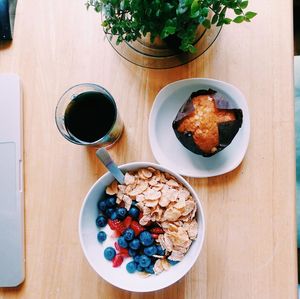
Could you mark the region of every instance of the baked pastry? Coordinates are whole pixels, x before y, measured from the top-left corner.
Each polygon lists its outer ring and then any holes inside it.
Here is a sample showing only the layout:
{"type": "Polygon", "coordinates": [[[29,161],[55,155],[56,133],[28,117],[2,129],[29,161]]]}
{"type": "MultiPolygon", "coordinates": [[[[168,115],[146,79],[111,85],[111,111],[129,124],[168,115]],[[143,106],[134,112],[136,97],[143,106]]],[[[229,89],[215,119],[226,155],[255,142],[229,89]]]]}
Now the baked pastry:
{"type": "Polygon", "coordinates": [[[242,125],[243,117],[242,109],[231,108],[230,103],[225,97],[225,96],[211,89],[207,90],[200,90],[193,92],[188,100],[184,104],[179,111],[172,125],[175,133],[178,139],[184,146],[195,154],[199,154],[205,157],[209,157],[222,150],[230,144],[242,125]]]}

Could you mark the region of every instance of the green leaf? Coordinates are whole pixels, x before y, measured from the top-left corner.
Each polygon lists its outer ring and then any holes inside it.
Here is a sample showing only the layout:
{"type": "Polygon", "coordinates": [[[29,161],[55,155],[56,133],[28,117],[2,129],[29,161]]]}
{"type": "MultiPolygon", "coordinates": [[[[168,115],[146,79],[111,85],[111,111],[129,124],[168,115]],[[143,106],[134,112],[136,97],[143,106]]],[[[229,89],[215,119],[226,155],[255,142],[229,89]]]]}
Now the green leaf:
{"type": "Polygon", "coordinates": [[[218,13],[220,12],[222,8],[221,3],[220,1],[214,1],[212,9],[214,9],[212,10],[218,13]]]}
{"type": "Polygon", "coordinates": [[[237,15],[241,15],[243,13],[242,9],[238,8],[234,9],[235,14],[237,15]]]}
{"type": "Polygon", "coordinates": [[[162,39],[166,38],[166,37],[175,33],[176,31],[176,27],[174,26],[165,26],[162,31],[161,36],[162,39]]]}
{"type": "Polygon", "coordinates": [[[191,16],[190,14],[191,18],[197,18],[200,14],[199,10],[198,10],[193,13],[191,13],[191,16]]]}
{"type": "Polygon", "coordinates": [[[245,16],[247,19],[251,19],[255,17],[257,14],[257,13],[250,11],[246,13],[245,16]]]}
{"type": "Polygon", "coordinates": [[[202,15],[206,17],[208,16],[209,10],[207,7],[203,7],[205,8],[202,8],[201,12],[201,16],[202,15]]]}
{"type": "Polygon", "coordinates": [[[224,18],[223,21],[224,24],[230,24],[232,21],[232,19],[228,18],[224,18]]]}
{"type": "Polygon", "coordinates": [[[198,18],[198,23],[201,24],[202,24],[205,19],[205,17],[201,16],[198,18]]]}
{"type": "Polygon", "coordinates": [[[196,48],[192,45],[188,45],[188,51],[193,54],[194,53],[196,52],[196,48]]]}
{"type": "Polygon", "coordinates": [[[243,9],[247,8],[248,4],[248,1],[244,1],[240,3],[240,8],[243,9]]]}
{"type": "Polygon", "coordinates": [[[200,6],[198,0],[194,0],[191,6],[191,15],[195,15],[198,11],[199,14],[199,10],[200,6]]]}
{"type": "Polygon", "coordinates": [[[206,19],[205,19],[202,24],[206,29],[210,29],[211,28],[211,24],[210,20],[206,19]]]}
{"type": "Polygon", "coordinates": [[[177,15],[181,15],[185,13],[188,9],[188,7],[179,6],[176,11],[177,15]]]}
{"type": "Polygon", "coordinates": [[[236,17],[234,20],[233,18],[233,22],[238,23],[242,23],[244,20],[244,16],[240,16],[236,17]]]}
{"type": "Polygon", "coordinates": [[[185,0],[185,4],[186,6],[190,6],[193,2],[193,0],[185,0]]]}
{"type": "Polygon", "coordinates": [[[213,24],[217,23],[219,15],[218,17],[218,14],[215,14],[212,19],[211,22],[211,24],[213,24]]]}
{"type": "Polygon", "coordinates": [[[97,4],[94,8],[97,13],[101,12],[101,5],[99,4],[97,4]]]}

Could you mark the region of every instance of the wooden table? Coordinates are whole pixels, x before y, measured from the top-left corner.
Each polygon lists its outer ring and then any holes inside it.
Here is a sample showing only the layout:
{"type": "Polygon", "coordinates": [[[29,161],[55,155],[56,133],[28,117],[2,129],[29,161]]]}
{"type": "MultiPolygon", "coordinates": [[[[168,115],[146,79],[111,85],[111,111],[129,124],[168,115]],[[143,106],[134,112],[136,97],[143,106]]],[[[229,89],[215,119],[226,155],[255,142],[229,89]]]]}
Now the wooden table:
{"type": "Polygon", "coordinates": [[[44,299],[91,298],[146,298],[269,299],[296,298],[296,270],[295,180],[294,125],[292,62],[293,51],[292,40],[292,0],[250,0],[250,9],[259,13],[252,23],[226,27],[210,50],[192,63],[176,68],[162,71],[145,69],[132,65],[120,57],[105,40],[100,25],[99,15],[85,9],[83,1],[49,1],[19,0],[16,19],[14,41],[10,46],[0,45],[0,72],[17,72],[22,79],[24,95],[24,133],[26,240],[26,282],[18,288],[0,290],[0,298],[44,299]],[[207,233],[203,250],[196,264],[188,274],[176,284],[160,292],[145,294],[132,294],[111,286],[103,280],[92,270],[83,256],[78,237],[78,217],[83,198],[92,184],[105,170],[95,158],[95,149],[88,149],[71,144],[62,138],[57,129],[54,120],[54,110],[59,97],[68,87],[81,82],[96,82],[110,90],[118,103],[126,128],[121,140],[109,151],[118,163],[143,160],[154,161],[147,136],[147,124],[149,112],[155,96],[162,87],[173,81],[192,77],[210,77],[226,81],[239,87],[247,98],[251,114],[251,139],[247,154],[242,164],[231,173],[210,179],[189,179],[201,198],[207,221],[207,233]]]}

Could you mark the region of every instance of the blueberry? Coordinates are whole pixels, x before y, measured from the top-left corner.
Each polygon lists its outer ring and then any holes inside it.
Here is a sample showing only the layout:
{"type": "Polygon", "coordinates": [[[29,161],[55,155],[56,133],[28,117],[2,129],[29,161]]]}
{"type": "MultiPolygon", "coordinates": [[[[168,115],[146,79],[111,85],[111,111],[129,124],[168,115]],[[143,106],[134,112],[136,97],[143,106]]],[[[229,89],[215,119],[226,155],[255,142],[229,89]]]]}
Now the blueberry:
{"type": "Polygon", "coordinates": [[[149,266],[145,268],[145,272],[152,274],[154,274],[155,273],[153,269],[154,267],[153,263],[152,265],[151,263],[149,266]]]}
{"type": "Polygon", "coordinates": [[[136,250],[134,250],[130,248],[129,247],[128,252],[129,256],[134,257],[138,254],[137,253],[136,250]]]}
{"type": "Polygon", "coordinates": [[[103,212],[105,212],[106,208],[107,210],[106,202],[103,200],[99,200],[97,204],[98,209],[103,212]]]}
{"type": "Polygon", "coordinates": [[[137,202],[138,201],[134,200],[133,199],[131,207],[132,206],[136,206],[137,202]]]}
{"type": "Polygon", "coordinates": [[[133,218],[136,219],[138,218],[140,212],[138,208],[134,206],[132,206],[129,210],[128,214],[133,218]]]}
{"type": "Polygon", "coordinates": [[[133,230],[134,229],[129,228],[125,230],[123,234],[124,237],[126,241],[130,241],[134,239],[135,234],[133,230]]]}
{"type": "Polygon", "coordinates": [[[100,231],[99,233],[98,231],[97,238],[100,243],[101,243],[105,241],[107,237],[106,233],[104,231],[100,231]]]}
{"type": "Polygon", "coordinates": [[[132,261],[130,262],[126,265],[126,269],[128,273],[134,273],[136,271],[137,267],[136,263],[132,261]]]}
{"type": "Polygon", "coordinates": [[[166,255],[165,254],[165,251],[164,250],[160,245],[156,245],[157,253],[157,255],[162,256],[166,255]]]}
{"type": "Polygon", "coordinates": [[[141,244],[140,245],[140,240],[138,239],[134,239],[129,243],[129,247],[134,250],[140,249],[139,248],[141,244]]]}
{"type": "Polygon", "coordinates": [[[139,263],[137,266],[137,271],[142,272],[144,271],[144,269],[139,263]]]}
{"type": "Polygon", "coordinates": [[[107,208],[105,212],[106,216],[110,218],[113,212],[115,212],[115,209],[111,208],[107,208]]]}
{"type": "Polygon", "coordinates": [[[110,261],[111,260],[115,257],[116,253],[115,249],[112,247],[107,247],[104,251],[104,257],[108,260],[110,261]]]}
{"type": "Polygon", "coordinates": [[[170,265],[177,265],[175,264],[179,263],[179,261],[175,261],[168,259],[167,259],[170,265]]]}
{"type": "Polygon", "coordinates": [[[150,232],[146,231],[144,231],[140,233],[139,238],[142,244],[142,245],[147,246],[151,246],[154,241],[153,237],[152,237],[150,232]]]}
{"type": "Polygon", "coordinates": [[[100,215],[96,218],[96,225],[99,227],[105,227],[107,223],[107,220],[104,216],[100,215]]]}
{"type": "Polygon", "coordinates": [[[144,250],[144,254],[148,256],[152,256],[156,254],[157,254],[157,249],[155,245],[151,245],[153,246],[145,247],[144,250]]]}
{"type": "Polygon", "coordinates": [[[105,201],[108,208],[112,208],[116,206],[116,198],[114,197],[110,197],[105,200],[107,201],[105,201]]]}
{"type": "Polygon", "coordinates": [[[140,255],[136,255],[134,258],[134,261],[137,263],[139,263],[140,257],[140,255]]]}
{"type": "Polygon", "coordinates": [[[122,220],[126,217],[127,211],[126,209],[121,207],[122,208],[118,208],[117,211],[117,217],[118,219],[122,220]]]}
{"type": "Polygon", "coordinates": [[[144,255],[141,255],[139,260],[139,264],[140,266],[145,268],[149,266],[151,262],[151,260],[148,256],[144,255]]]}
{"type": "Polygon", "coordinates": [[[128,247],[128,244],[124,237],[125,236],[122,236],[118,238],[118,244],[121,246],[119,247],[126,248],[128,247]]]}
{"type": "Polygon", "coordinates": [[[114,212],[112,212],[111,216],[110,214],[110,219],[113,220],[117,219],[117,214],[114,210],[114,212]]]}

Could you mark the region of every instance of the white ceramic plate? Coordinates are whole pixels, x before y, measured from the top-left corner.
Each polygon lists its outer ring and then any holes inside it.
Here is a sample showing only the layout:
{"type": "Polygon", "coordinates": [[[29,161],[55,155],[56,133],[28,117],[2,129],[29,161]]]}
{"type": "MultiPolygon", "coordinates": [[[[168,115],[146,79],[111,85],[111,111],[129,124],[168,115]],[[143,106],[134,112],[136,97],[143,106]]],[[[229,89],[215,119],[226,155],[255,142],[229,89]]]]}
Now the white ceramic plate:
{"type": "MultiPolygon", "coordinates": [[[[81,245],[85,255],[89,263],[96,272],[104,279],[113,285],[125,290],[137,292],[146,292],[159,290],[173,284],[185,275],[195,263],[199,255],[203,245],[205,230],[205,224],[203,210],[199,199],[196,193],[186,180],[177,174],[168,169],[163,166],[148,162],[132,162],[118,167],[124,172],[151,166],[162,171],[170,173],[190,191],[197,204],[198,237],[193,242],[187,253],[181,262],[173,266],[169,270],[157,275],[152,275],[149,277],[145,278],[135,273],[130,275],[126,270],[126,264],[132,260],[127,258],[119,268],[113,268],[112,263],[106,260],[103,255],[104,249],[108,246],[112,246],[116,240],[108,237],[106,241],[101,245],[97,240],[97,234],[99,230],[95,224],[95,220],[98,214],[97,203],[101,196],[104,196],[106,187],[114,180],[113,176],[109,173],[104,174],[91,188],[86,197],[82,205],[79,220],[79,233],[81,245]]],[[[106,226],[104,230],[111,236],[112,231],[106,226]]]]}
{"type": "Polygon", "coordinates": [[[248,106],[244,95],[235,87],[225,82],[211,79],[197,78],[193,78],[174,82],[161,89],[155,99],[149,118],[149,136],[151,148],[155,159],[161,164],[184,176],[201,178],[220,175],[228,172],[236,168],[242,162],[248,146],[250,133],[250,123],[248,106]],[[192,93],[200,89],[207,89],[209,88],[218,91],[225,95],[234,104],[243,111],[243,122],[242,126],[233,140],[230,145],[223,150],[211,157],[204,157],[194,154],[183,146],[176,137],[172,127],[172,123],[180,108],[192,93]]]}

